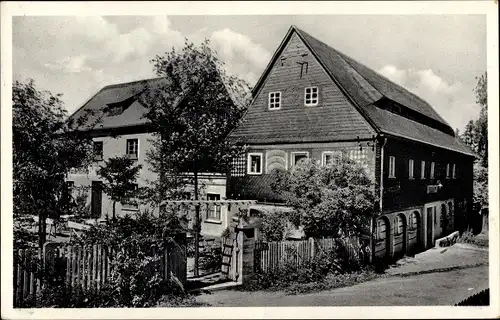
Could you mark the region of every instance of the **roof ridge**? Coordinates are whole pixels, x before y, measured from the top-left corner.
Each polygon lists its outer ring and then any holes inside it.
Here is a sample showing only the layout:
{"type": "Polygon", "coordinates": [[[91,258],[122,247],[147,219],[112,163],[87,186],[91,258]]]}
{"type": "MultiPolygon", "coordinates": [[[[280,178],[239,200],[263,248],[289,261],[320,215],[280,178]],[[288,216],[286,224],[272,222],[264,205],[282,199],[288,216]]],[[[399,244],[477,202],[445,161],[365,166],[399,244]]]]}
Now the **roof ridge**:
{"type": "Polygon", "coordinates": [[[104,86],[101,90],[113,88],[117,88],[126,86],[139,83],[142,82],[146,82],[163,79],[167,77],[163,76],[161,77],[149,78],[145,79],[132,81],[128,82],[117,83],[104,86]]]}
{"type": "MultiPolygon", "coordinates": [[[[375,73],[378,77],[382,78],[387,81],[393,86],[399,90],[401,90],[405,93],[425,104],[432,110],[439,120],[441,122],[445,125],[451,128],[449,124],[436,110],[431,104],[422,98],[400,85],[392,81],[378,72],[369,67],[348,55],[334,48],[328,44],[317,38],[311,35],[305,31],[299,28],[294,26],[297,31],[303,33],[331,50],[344,62],[351,67],[352,71],[353,71],[367,82],[371,86],[378,92],[383,96],[386,97],[386,95],[376,88],[373,83],[359,72],[358,71],[349,60],[350,60],[361,67],[366,69],[370,72],[375,73]]],[[[425,116],[422,112],[416,111],[425,116]]]]}
{"type": "MultiPolygon", "coordinates": [[[[435,111],[436,115],[446,124],[447,124],[446,120],[434,109],[431,104],[424,99],[409,90],[376,71],[368,67],[362,63],[340,51],[334,48],[332,48],[337,54],[359,74],[359,73],[350,62],[345,59],[346,57],[356,63],[374,72],[380,77],[390,82],[396,87],[401,90],[405,91],[405,93],[410,95],[415,98],[425,103],[431,108],[435,111]]],[[[373,86],[373,85],[370,81],[360,74],[360,76],[364,78],[368,83],[373,86]]]]}

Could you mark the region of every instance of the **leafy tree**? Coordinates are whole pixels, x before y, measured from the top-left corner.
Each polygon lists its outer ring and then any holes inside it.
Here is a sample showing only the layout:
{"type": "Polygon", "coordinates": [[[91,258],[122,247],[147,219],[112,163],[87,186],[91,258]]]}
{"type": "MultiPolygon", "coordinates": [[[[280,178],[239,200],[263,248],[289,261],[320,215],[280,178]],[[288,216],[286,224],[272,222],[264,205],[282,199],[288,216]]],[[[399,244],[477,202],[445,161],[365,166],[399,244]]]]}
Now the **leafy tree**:
{"type": "Polygon", "coordinates": [[[481,107],[479,118],[476,120],[470,120],[466,127],[461,139],[478,155],[479,159],[474,165],[474,182],[473,193],[474,201],[483,206],[488,206],[488,136],[487,99],[487,73],[485,73],[477,78],[477,84],[474,90],[476,101],[481,107]]]}
{"type": "Polygon", "coordinates": [[[97,175],[104,179],[103,188],[104,193],[109,196],[113,203],[113,210],[112,217],[114,221],[116,218],[116,202],[125,203],[138,194],[135,184],[142,166],[143,165],[136,165],[134,160],[126,155],[124,156],[118,156],[105,160],[103,165],[97,170],[97,175]]]}
{"type": "Polygon", "coordinates": [[[476,101],[481,107],[481,110],[479,118],[475,124],[475,131],[477,147],[477,151],[481,158],[481,163],[484,167],[488,168],[488,127],[487,104],[487,73],[485,73],[478,78],[477,79],[477,84],[475,89],[476,101]]]}
{"type": "Polygon", "coordinates": [[[475,124],[474,120],[470,120],[467,124],[463,133],[461,136],[462,141],[468,146],[475,152],[477,151],[476,134],[475,124]]]}
{"type": "Polygon", "coordinates": [[[478,203],[483,207],[488,205],[488,169],[481,165],[481,164],[477,162],[474,164],[473,171],[474,178],[473,183],[473,196],[474,202],[478,203]]]}
{"type": "Polygon", "coordinates": [[[63,202],[67,200],[64,194],[66,189],[65,178],[72,168],[86,167],[90,161],[91,147],[91,139],[80,132],[75,132],[70,129],[72,125],[79,125],[86,121],[86,116],[76,121],[67,119],[67,113],[60,98],[61,94],[54,95],[47,91],[41,91],[36,88],[34,81],[30,79],[26,82],[15,81],[13,85],[12,99],[13,161],[13,193],[14,215],[37,215],[39,219],[39,246],[41,247],[46,239],[46,217],[57,218],[64,213],[66,207],[63,202]]]}
{"type": "MultiPolygon", "coordinates": [[[[199,189],[198,176],[200,172],[225,172],[232,158],[243,151],[242,145],[227,139],[228,134],[239,124],[248,104],[248,86],[245,81],[227,74],[222,63],[211,48],[208,39],[197,46],[187,41],[180,52],[173,49],[162,56],[158,55],[152,60],[155,73],[166,80],[155,87],[147,85],[139,100],[146,108],[144,118],[150,120],[154,137],[151,142],[152,147],[147,157],[153,171],[160,177],[151,187],[158,203],[166,197],[174,198],[188,185],[194,185],[194,200],[199,199],[199,189]],[[186,175],[187,171],[193,175],[186,175]]],[[[196,207],[195,240],[197,242],[200,227],[199,207],[196,207]]],[[[195,272],[197,272],[197,250],[195,256],[195,272]]]]}
{"type": "Polygon", "coordinates": [[[311,237],[332,236],[336,237],[353,233],[360,233],[364,231],[375,211],[376,196],[373,183],[362,168],[352,161],[347,159],[340,160],[336,165],[322,166],[313,160],[306,159],[302,161],[289,172],[274,171],[275,181],[271,187],[283,198],[287,204],[294,209],[290,215],[290,221],[297,226],[303,226],[306,236],[311,237]]]}

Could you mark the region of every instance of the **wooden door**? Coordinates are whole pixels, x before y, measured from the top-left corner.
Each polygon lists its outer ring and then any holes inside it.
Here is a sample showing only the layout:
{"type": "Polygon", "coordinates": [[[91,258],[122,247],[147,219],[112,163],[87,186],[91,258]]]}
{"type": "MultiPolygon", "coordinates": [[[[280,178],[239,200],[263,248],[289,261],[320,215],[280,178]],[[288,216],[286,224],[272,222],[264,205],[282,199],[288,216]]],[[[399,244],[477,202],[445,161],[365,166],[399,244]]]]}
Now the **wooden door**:
{"type": "Polygon", "coordinates": [[[91,211],[92,217],[96,218],[100,218],[102,214],[102,182],[100,181],[92,181],[91,205],[91,211]]]}
{"type": "Polygon", "coordinates": [[[431,207],[429,208],[427,208],[427,247],[433,247],[433,208],[431,207]]]}

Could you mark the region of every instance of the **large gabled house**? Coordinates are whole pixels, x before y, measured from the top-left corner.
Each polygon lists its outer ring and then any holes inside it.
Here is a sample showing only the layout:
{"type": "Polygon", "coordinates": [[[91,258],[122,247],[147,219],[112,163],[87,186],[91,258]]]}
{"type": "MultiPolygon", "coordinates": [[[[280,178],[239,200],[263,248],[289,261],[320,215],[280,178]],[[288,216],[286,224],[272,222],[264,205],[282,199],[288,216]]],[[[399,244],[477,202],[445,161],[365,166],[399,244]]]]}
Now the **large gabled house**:
{"type": "MultiPolygon", "coordinates": [[[[91,166],[82,170],[73,170],[67,178],[68,184],[76,186],[85,186],[90,189],[87,195],[92,217],[103,219],[107,216],[111,217],[113,207],[112,202],[107,195],[103,193],[102,180],[97,174],[97,170],[105,161],[111,157],[127,155],[133,159],[142,166],[137,183],[137,187],[143,187],[157,179],[157,174],[153,172],[147,160],[147,153],[152,148],[151,140],[153,136],[149,120],[143,117],[146,109],[139,101],[139,97],[144,91],[146,85],[152,90],[157,90],[168,81],[164,78],[151,79],[105,86],[89,99],[86,103],[73,113],[70,117],[74,119],[86,119],[76,129],[86,131],[92,138],[95,157],[91,166]]],[[[220,206],[203,206],[201,211],[202,227],[202,234],[218,236],[231,224],[227,212],[227,206],[220,206]]],[[[199,174],[200,196],[202,200],[222,200],[226,198],[226,179],[225,174],[209,172],[199,174]]],[[[149,207],[131,203],[117,203],[116,208],[117,216],[134,215],[140,211],[149,207]]],[[[194,199],[192,186],[188,186],[185,191],[185,200],[194,199]]],[[[179,210],[192,213],[193,209],[186,206],[180,206],[179,210]]],[[[182,104],[182,99],[177,102],[182,104]]]]}
{"type": "Polygon", "coordinates": [[[435,239],[464,226],[472,201],[472,182],[474,154],[456,137],[453,129],[427,102],[372,70],[292,25],[253,90],[253,100],[241,126],[232,132],[232,138],[243,139],[250,148],[245,156],[235,161],[228,179],[227,195],[235,199],[256,199],[265,204],[275,204],[282,201],[270,188],[272,170],[277,168],[287,170],[304,157],[314,158],[324,164],[338,157],[349,157],[362,165],[373,180],[376,190],[380,195],[379,209],[381,214],[371,223],[372,249],[375,257],[396,257],[404,253],[434,246],[435,239]]]}

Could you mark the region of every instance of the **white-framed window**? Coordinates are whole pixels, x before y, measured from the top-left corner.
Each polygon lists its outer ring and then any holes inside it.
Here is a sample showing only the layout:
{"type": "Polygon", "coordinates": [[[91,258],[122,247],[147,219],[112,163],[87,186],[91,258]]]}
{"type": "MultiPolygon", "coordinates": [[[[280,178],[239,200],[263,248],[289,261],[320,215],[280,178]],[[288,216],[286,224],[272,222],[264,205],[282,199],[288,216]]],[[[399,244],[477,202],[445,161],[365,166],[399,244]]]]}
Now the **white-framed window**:
{"type": "Polygon", "coordinates": [[[452,167],[452,179],[455,179],[456,177],[456,164],[453,164],[452,167]]]}
{"type": "MultiPolygon", "coordinates": [[[[136,194],[135,193],[132,198],[128,199],[123,203],[122,204],[122,209],[129,210],[138,210],[138,203],[136,199],[135,198],[136,194]]],[[[138,184],[133,184],[133,192],[136,193],[138,190],[138,184]]]]}
{"type": "Polygon", "coordinates": [[[304,102],[305,106],[314,106],[318,105],[319,99],[319,92],[318,87],[307,87],[305,88],[304,97],[304,102]]]}
{"type": "MultiPolygon", "coordinates": [[[[213,220],[220,221],[221,219],[221,206],[218,204],[209,204],[207,209],[206,218],[208,220],[213,220]]],[[[211,193],[207,193],[207,200],[212,201],[216,201],[221,200],[220,194],[211,193]]]]}
{"type": "Polygon", "coordinates": [[[431,162],[430,169],[430,179],[434,179],[435,175],[434,177],[435,169],[435,162],[431,162]]]}
{"type": "Polygon", "coordinates": [[[396,168],[395,157],[393,156],[389,156],[389,164],[388,177],[391,178],[395,178],[395,166],[396,168]]]}
{"type": "Polygon", "coordinates": [[[401,215],[397,215],[395,218],[394,223],[394,235],[399,235],[403,234],[404,228],[404,224],[403,219],[401,215]]]}
{"type": "Polygon", "coordinates": [[[263,154],[261,153],[249,153],[248,156],[248,162],[247,160],[248,165],[247,170],[247,174],[257,175],[258,174],[262,174],[263,162],[263,154]]]}
{"type": "Polygon", "coordinates": [[[95,141],[94,140],[93,145],[94,161],[99,161],[103,160],[103,141],[95,141]]]}
{"type": "Polygon", "coordinates": [[[421,163],[421,173],[420,177],[421,179],[425,179],[425,172],[426,162],[422,160],[421,163]]]}
{"type": "Polygon", "coordinates": [[[298,164],[301,160],[309,158],[309,152],[292,152],[291,155],[292,162],[291,162],[293,167],[294,166],[298,164]]]}
{"type": "Polygon", "coordinates": [[[138,155],[139,145],[138,139],[127,139],[126,142],[126,154],[132,159],[138,159],[138,155]]]}
{"type": "Polygon", "coordinates": [[[277,110],[281,108],[281,92],[277,91],[278,92],[270,92],[268,98],[268,106],[269,110],[277,110]]]}
{"type": "Polygon", "coordinates": [[[414,179],[414,161],[413,159],[409,159],[408,167],[409,169],[409,179],[414,179]]]}
{"type": "Polygon", "coordinates": [[[342,157],[342,151],[326,151],[322,152],[322,165],[324,166],[338,163],[338,162],[342,157]]]}
{"type": "Polygon", "coordinates": [[[450,165],[448,162],[446,165],[446,178],[449,179],[450,177],[450,165]]]}

